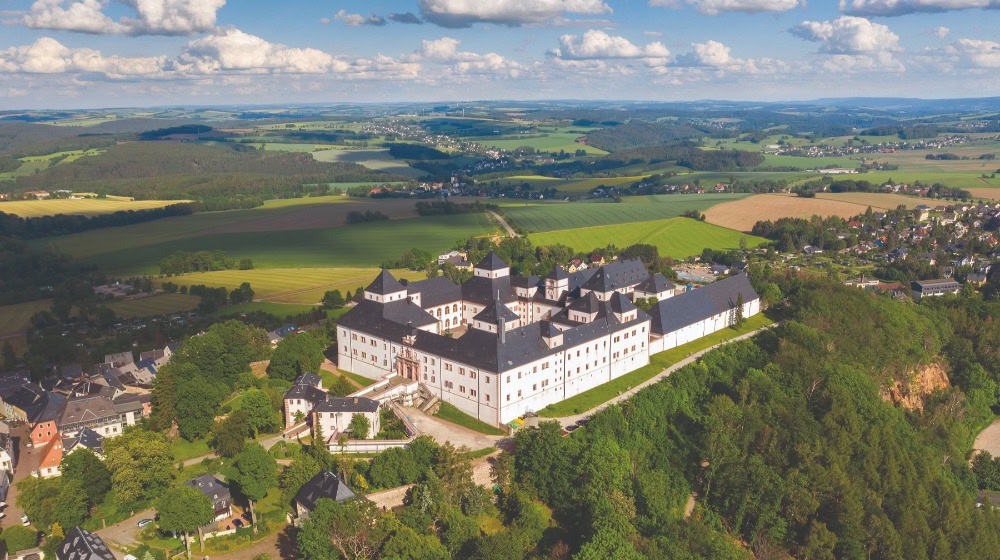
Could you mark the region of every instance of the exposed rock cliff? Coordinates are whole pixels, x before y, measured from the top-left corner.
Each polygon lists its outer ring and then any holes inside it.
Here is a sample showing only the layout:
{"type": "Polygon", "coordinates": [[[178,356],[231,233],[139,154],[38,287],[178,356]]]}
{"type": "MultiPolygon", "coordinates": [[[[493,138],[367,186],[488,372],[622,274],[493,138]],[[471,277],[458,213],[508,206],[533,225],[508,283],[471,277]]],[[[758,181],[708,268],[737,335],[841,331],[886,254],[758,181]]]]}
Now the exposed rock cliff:
{"type": "Polygon", "coordinates": [[[905,381],[896,381],[888,387],[882,387],[881,396],[885,401],[900,405],[909,410],[922,411],[926,398],[935,391],[949,387],[950,383],[947,373],[940,362],[932,362],[913,371],[905,381]]]}

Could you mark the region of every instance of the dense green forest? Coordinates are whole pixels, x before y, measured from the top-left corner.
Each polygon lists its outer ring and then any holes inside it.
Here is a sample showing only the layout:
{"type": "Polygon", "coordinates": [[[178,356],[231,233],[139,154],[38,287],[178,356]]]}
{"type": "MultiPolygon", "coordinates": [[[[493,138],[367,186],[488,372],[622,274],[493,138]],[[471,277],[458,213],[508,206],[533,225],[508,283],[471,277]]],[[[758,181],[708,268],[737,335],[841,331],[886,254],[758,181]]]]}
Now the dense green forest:
{"type": "Polygon", "coordinates": [[[448,449],[423,452],[426,457],[377,461],[365,474],[386,483],[411,480],[413,467],[424,468],[402,511],[386,514],[360,504],[340,506],[326,501],[300,533],[299,551],[306,560],[341,557],[341,550],[364,550],[394,558],[445,558],[702,559],[798,558],[823,559],[976,559],[1000,557],[1000,514],[974,506],[977,482],[966,460],[973,435],[994,417],[1000,373],[1000,332],[995,323],[1000,304],[975,298],[941,298],[929,304],[906,304],[817,278],[772,275],[766,270],[753,271],[755,282],[780,285],[787,302],[773,309],[783,322],[775,329],[711,353],[631,398],[592,417],[586,427],[565,438],[555,422],[517,432],[513,454],[501,453],[492,467],[496,498],[485,502],[468,484],[469,471],[448,449]],[[922,408],[904,408],[883,400],[882,388],[909,379],[928,364],[946,368],[952,384],[922,396],[922,408]]]}
{"type": "Polygon", "coordinates": [[[658,145],[681,139],[694,138],[705,136],[729,136],[733,133],[687,124],[678,124],[635,120],[625,124],[604,128],[587,134],[587,144],[611,152],[625,151],[638,147],[658,145]]]}

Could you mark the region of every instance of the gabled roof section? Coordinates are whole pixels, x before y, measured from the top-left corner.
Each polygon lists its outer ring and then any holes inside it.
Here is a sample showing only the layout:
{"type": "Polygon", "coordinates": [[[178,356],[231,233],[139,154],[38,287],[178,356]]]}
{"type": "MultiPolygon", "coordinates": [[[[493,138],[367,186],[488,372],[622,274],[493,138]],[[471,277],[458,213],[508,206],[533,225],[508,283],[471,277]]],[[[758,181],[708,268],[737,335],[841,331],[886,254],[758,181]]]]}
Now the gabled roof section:
{"type": "Polygon", "coordinates": [[[314,509],[317,501],[323,498],[331,499],[338,502],[342,502],[356,498],[356,494],[334,473],[328,470],[323,470],[303,485],[296,495],[295,500],[310,511],[314,509]]]}
{"type": "Polygon", "coordinates": [[[229,488],[215,477],[208,474],[204,474],[183,483],[200,491],[213,502],[224,499],[230,499],[231,495],[229,488]]]}
{"type": "Polygon", "coordinates": [[[596,313],[600,311],[601,303],[594,293],[593,290],[582,297],[573,302],[569,307],[570,310],[591,314],[596,313]]]}
{"type": "Polygon", "coordinates": [[[710,284],[702,288],[688,291],[680,295],[660,301],[651,310],[651,331],[657,334],[666,334],[735,308],[741,294],[744,304],[759,298],[745,273],[741,273],[710,284]]]}
{"type": "Polygon", "coordinates": [[[387,269],[383,269],[380,273],[364,291],[376,294],[384,295],[407,290],[404,286],[395,279],[387,269]]]}
{"type": "Polygon", "coordinates": [[[408,283],[406,287],[408,294],[420,294],[420,307],[427,308],[434,307],[462,300],[462,294],[461,287],[455,284],[449,279],[443,276],[439,276],[430,279],[408,283]]]}
{"type": "Polygon", "coordinates": [[[595,291],[601,293],[606,293],[615,289],[610,277],[605,271],[605,268],[602,267],[588,280],[581,286],[585,289],[595,291]]]}
{"type": "Polygon", "coordinates": [[[609,301],[610,308],[615,313],[622,314],[637,309],[637,307],[625,296],[620,293],[614,293],[609,301]]]}
{"type": "Polygon", "coordinates": [[[635,288],[647,293],[657,293],[669,290],[674,289],[675,285],[671,282],[661,273],[655,273],[639,284],[639,285],[635,288]]]}
{"type": "Polygon", "coordinates": [[[365,397],[340,397],[328,395],[325,399],[314,406],[313,411],[320,412],[372,413],[377,411],[379,407],[379,402],[365,397]]]}
{"type": "Polygon", "coordinates": [[[491,251],[474,267],[483,270],[488,270],[492,271],[506,268],[510,268],[508,264],[498,257],[494,251],[491,251]]]}
{"type": "Polygon", "coordinates": [[[546,277],[546,279],[558,280],[569,279],[569,273],[561,265],[557,264],[553,268],[553,269],[546,277]]]}
{"type": "Polygon", "coordinates": [[[100,537],[80,527],[74,527],[66,533],[64,541],[57,550],[56,559],[61,560],[115,560],[115,556],[100,537]]]}
{"type": "Polygon", "coordinates": [[[491,324],[497,324],[501,318],[506,322],[517,321],[520,317],[499,300],[494,300],[491,304],[486,306],[483,311],[477,314],[473,319],[491,324]]]}

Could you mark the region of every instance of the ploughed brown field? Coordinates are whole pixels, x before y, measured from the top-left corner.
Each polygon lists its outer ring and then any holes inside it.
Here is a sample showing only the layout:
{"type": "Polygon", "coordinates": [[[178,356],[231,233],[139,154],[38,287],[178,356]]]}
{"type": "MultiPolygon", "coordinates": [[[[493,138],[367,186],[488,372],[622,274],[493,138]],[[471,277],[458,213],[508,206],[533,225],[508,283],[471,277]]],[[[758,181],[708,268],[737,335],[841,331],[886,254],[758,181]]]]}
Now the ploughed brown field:
{"type": "Polygon", "coordinates": [[[719,204],[705,211],[706,221],[713,224],[742,231],[750,231],[756,222],[764,220],[774,221],[781,218],[808,218],[814,215],[848,218],[865,212],[869,206],[878,210],[894,208],[901,204],[911,208],[922,203],[927,203],[926,199],[902,195],[873,193],[820,193],[814,198],[805,198],[787,194],[762,194],[719,204]]]}
{"type": "Polygon", "coordinates": [[[996,200],[1000,200],[1000,188],[970,188],[966,189],[975,197],[980,198],[988,198],[996,200]]]}

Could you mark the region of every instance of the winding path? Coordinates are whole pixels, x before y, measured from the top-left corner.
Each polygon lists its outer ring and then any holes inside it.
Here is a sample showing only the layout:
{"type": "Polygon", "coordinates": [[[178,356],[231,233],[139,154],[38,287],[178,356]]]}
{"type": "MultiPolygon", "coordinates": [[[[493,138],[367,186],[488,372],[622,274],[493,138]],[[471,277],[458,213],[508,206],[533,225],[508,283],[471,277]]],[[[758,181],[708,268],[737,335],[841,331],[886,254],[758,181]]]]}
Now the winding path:
{"type": "Polygon", "coordinates": [[[509,237],[515,238],[520,236],[512,227],[499,213],[492,211],[487,211],[491,216],[498,221],[501,226],[506,230],[509,237]]]}

